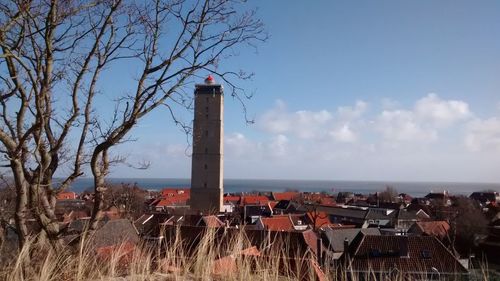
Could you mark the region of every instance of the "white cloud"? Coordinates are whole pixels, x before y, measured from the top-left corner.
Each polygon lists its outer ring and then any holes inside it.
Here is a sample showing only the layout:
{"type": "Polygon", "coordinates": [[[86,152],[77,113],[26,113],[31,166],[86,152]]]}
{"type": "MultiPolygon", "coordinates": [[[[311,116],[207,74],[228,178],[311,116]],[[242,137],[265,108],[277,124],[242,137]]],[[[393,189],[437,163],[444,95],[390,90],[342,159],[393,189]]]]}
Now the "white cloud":
{"type": "Polygon", "coordinates": [[[349,143],[350,142],[354,142],[357,140],[357,136],[350,128],[348,124],[344,124],[343,126],[331,132],[330,131],[330,135],[336,140],[340,142],[345,142],[349,143]]]}
{"type": "MultiPolygon", "coordinates": [[[[353,104],[317,110],[300,109],[291,111],[281,99],[257,119],[256,127],[243,128],[238,132],[226,132],[224,153],[226,177],[232,178],[288,178],[377,180],[422,180],[426,181],[441,180],[485,181],[500,180],[496,169],[500,164],[500,112],[485,119],[478,118],[465,101],[441,98],[433,93],[415,100],[413,104],[405,106],[396,101],[376,101],[379,110],[363,101],[358,101],[353,104]]],[[[174,175],[183,168],[189,175],[190,159],[186,154],[184,144],[147,146],[145,155],[153,155],[145,160],[152,160],[157,176],[174,175]]]]}
{"type": "Polygon", "coordinates": [[[422,141],[427,142],[433,141],[437,139],[437,132],[433,129],[426,129],[416,120],[415,115],[412,111],[402,110],[395,110],[391,111],[384,111],[381,113],[376,121],[376,129],[381,133],[383,138],[388,141],[393,142],[407,141],[418,142],[422,141]]]}
{"type": "Polygon", "coordinates": [[[375,127],[382,135],[385,140],[391,142],[422,142],[426,143],[438,140],[440,131],[448,128],[459,122],[470,119],[473,115],[469,108],[469,106],[466,102],[457,100],[444,100],[432,93],[416,101],[412,110],[402,109],[383,110],[377,118],[375,127]]]}
{"type": "Polygon", "coordinates": [[[351,142],[356,140],[357,136],[353,129],[353,124],[362,117],[367,108],[367,103],[361,101],[357,101],[354,106],[344,106],[340,107],[334,112],[325,109],[317,111],[299,110],[294,112],[288,111],[284,103],[278,100],[275,107],[266,112],[257,120],[257,124],[263,131],[274,134],[280,134],[284,136],[289,136],[304,140],[326,140],[331,139],[342,142],[351,142]]]}
{"type": "Polygon", "coordinates": [[[224,149],[226,154],[232,157],[238,158],[243,156],[248,157],[255,154],[257,151],[257,145],[253,142],[240,133],[232,133],[225,136],[224,141],[225,146],[224,149]]]}
{"type": "Polygon", "coordinates": [[[429,122],[433,125],[439,127],[446,127],[458,121],[465,120],[473,116],[469,109],[469,106],[466,102],[457,100],[444,100],[440,98],[435,94],[431,93],[416,102],[414,110],[416,116],[425,122],[429,122]]]}
{"type": "Polygon", "coordinates": [[[350,120],[354,119],[359,118],[366,112],[368,105],[366,102],[360,100],[356,101],[356,102],[354,107],[350,106],[342,106],[337,109],[337,113],[339,118],[345,120],[350,120]]]}
{"type": "Polygon", "coordinates": [[[465,144],[467,148],[471,151],[480,151],[488,149],[492,149],[498,151],[500,150],[500,119],[495,117],[484,120],[478,119],[472,121],[468,123],[466,127],[465,144]]]}

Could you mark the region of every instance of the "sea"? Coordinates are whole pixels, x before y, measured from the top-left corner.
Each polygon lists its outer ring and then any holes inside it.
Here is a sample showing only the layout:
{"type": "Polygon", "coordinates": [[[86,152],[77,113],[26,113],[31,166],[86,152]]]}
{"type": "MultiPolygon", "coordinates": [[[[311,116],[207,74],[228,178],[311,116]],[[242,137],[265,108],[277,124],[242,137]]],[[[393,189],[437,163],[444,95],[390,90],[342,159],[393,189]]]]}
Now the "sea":
{"type": "MultiPolygon", "coordinates": [[[[297,190],[303,192],[321,192],[336,193],[346,191],[357,193],[367,194],[382,191],[388,186],[395,188],[400,193],[406,193],[414,197],[422,197],[431,192],[440,192],[447,191],[451,194],[468,196],[475,191],[484,191],[489,190],[500,191],[500,183],[475,183],[453,182],[409,182],[387,181],[351,181],[329,180],[288,180],[256,179],[224,179],[224,193],[248,193],[256,191],[268,191],[277,192],[291,190],[297,190]]],[[[112,184],[136,184],[143,189],[154,190],[160,190],[167,187],[176,188],[190,188],[190,179],[184,178],[110,178],[106,180],[112,184]]],[[[90,190],[94,187],[92,178],[80,178],[73,183],[71,190],[79,193],[85,190],[90,190]]]]}

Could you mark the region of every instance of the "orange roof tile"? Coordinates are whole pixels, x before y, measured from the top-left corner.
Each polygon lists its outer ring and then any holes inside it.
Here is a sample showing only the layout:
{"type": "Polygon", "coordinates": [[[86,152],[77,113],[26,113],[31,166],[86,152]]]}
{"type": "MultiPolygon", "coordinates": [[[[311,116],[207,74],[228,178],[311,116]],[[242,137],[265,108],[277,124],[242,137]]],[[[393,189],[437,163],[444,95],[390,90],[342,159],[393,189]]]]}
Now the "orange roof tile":
{"type": "Polygon", "coordinates": [[[297,192],[273,192],[272,195],[274,199],[274,200],[278,201],[283,200],[292,200],[296,198],[301,193],[297,192]]]}
{"type": "Polygon", "coordinates": [[[252,196],[243,196],[241,200],[241,205],[264,205],[268,203],[270,201],[268,197],[261,195],[254,195],[252,196]]]}
{"type": "Polygon", "coordinates": [[[223,202],[226,203],[228,202],[237,203],[240,201],[241,197],[239,196],[224,196],[223,198],[223,202]]]}
{"type": "Polygon", "coordinates": [[[423,221],[419,222],[416,222],[417,225],[423,233],[428,235],[431,236],[435,236],[442,239],[442,238],[446,237],[447,234],[450,228],[450,225],[445,221],[423,221]]]}
{"type": "Polygon", "coordinates": [[[166,188],[161,191],[163,197],[170,197],[185,196],[190,197],[190,191],[192,191],[188,188],[166,188]]]}
{"type": "Polygon", "coordinates": [[[57,194],[57,200],[61,200],[76,199],[77,197],[76,193],[74,192],[65,191],[57,194]]]}
{"type": "Polygon", "coordinates": [[[285,215],[286,216],[277,216],[266,218],[261,218],[262,223],[264,226],[266,230],[273,231],[292,231],[294,230],[294,226],[289,216],[285,215]]]}

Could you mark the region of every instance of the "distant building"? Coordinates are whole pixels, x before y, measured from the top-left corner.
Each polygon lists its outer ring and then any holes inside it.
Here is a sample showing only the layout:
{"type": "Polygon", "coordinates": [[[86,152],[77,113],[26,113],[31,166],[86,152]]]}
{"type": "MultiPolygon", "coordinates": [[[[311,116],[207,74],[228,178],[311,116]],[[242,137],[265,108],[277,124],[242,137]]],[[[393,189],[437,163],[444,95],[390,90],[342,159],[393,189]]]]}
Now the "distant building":
{"type": "Polygon", "coordinates": [[[473,192],[470,196],[470,198],[479,202],[484,205],[484,204],[493,203],[499,203],[500,201],[500,195],[496,192],[490,191],[492,192],[473,192]]]}
{"type": "Polygon", "coordinates": [[[210,76],[205,80],[205,84],[197,84],[195,91],[195,106],[193,136],[192,170],[191,181],[191,197],[190,206],[192,211],[199,212],[206,214],[211,213],[218,213],[223,211],[223,102],[223,89],[220,84],[216,84],[212,76],[210,76]]]}

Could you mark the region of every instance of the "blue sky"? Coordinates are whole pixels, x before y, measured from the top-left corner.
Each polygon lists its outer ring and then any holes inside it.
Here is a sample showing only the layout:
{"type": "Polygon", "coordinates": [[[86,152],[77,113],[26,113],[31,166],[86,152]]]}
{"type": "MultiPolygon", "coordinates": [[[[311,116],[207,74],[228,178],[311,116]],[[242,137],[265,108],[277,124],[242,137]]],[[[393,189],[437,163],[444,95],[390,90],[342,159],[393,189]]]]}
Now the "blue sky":
{"type": "MultiPolygon", "coordinates": [[[[239,50],[240,55],[222,63],[220,67],[226,70],[243,69],[255,73],[254,80],[240,84],[248,91],[255,92],[254,98],[247,102],[249,114],[257,122],[246,126],[241,106],[227,95],[225,105],[225,178],[240,178],[367,180],[468,181],[500,181],[500,145],[500,2],[496,1],[277,1],[255,0],[248,4],[258,9],[258,15],[266,25],[271,38],[256,50],[243,48],[239,50]]],[[[189,145],[180,129],[175,127],[166,111],[158,110],[143,120],[133,132],[137,141],[123,145],[115,152],[127,154],[130,161],[151,161],[149,170],[136,170],[123,166],[114,167],[113,177],[190,177],[189,145]]],[[[180,119],[191,120],[191,112],[179,112],[180,119]]],[[[109,76],[106,88],[116,82],[109,76]]],[[[135,71],[129,68],[123,75],[132,75],[135,71]]]]}

